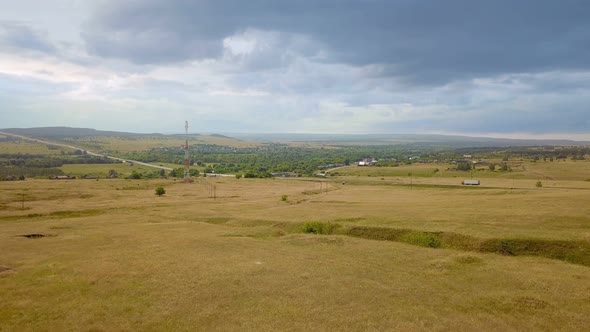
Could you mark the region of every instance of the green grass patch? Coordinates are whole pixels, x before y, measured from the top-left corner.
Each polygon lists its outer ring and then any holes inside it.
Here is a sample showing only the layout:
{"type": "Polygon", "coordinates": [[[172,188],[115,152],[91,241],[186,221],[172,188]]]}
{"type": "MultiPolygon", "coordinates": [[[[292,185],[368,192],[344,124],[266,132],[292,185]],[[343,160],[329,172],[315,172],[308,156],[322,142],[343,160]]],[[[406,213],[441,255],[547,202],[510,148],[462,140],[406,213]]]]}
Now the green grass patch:
{"type": "Polygon", "coordinates": [[[424,247],[437,248],[441,246],[441,242],[440,238],[437,233],[417,232],[409,232],[400,237],[399,241],[410,244],[424,247]]]}
{"type": "Polygon", "coordinates": [[[90,216],[94,216],[104,214],[105,212],[106,211],[102,210],[90,209],[92,210],[87,210],[71,211],[73,210],[59,211],[53,212],[48,214],[49,217],[66,218],[74,218],[90,216]]]}
{"type": "Polygon", "coordinates": [[[590,266],[590,243],[583,241],[564,241],[552,240],[530,239],[491,239],[483,242],[480,247],[480,252],[491,252],[506,255],[516,256],[520,255],[537,256],[561,260],[582,265],[590,266]]]}
{"type": "Polygon", "coordinates": [[[220,217],[217,217],[213,218],[198,218],[193,221],[200,222],[202,222],[210,224],[221,225],[219,224],[224,224],[228,223],[231,219],[230,218],[220,217]]]}
{"type": "Polygon", "coordinates": [[[328,222],[310,221],[312,222],[307,222],[303,224],[302,231],[305,233],[321,234],[324,235],[333,234],[336,229],[340,227],[340,225],[338,224],[328,222]]]}
{"type": "Polygon", "coordinates": [[[57,211],[46,214],[32,213],[33,214],[5,216],[0,217],[0,221],[12,221],[24,219],[30,219],[34,220],[40,218],[58,219],[75,218],[93,216],[104,214],[107,211],[103,210],[90,209],[92,210],[84,210],[72,211],[74,210],[57,211]]]}
{"type": "Polygon", "coordinates": [[[571,263],[590,266],[590,243],[586,241],[566,241],[535,239],[493,239],[485,240],[450,232],[427,232],[404,229],[373,227],[360,227],[354,226],[340,233],[351,236],[375,240],[400,242],[430,248],[443,248],[467,251],[473,251],[485,253],[494,253],[513,256],[535,256],[566,261],[571,263]]]}

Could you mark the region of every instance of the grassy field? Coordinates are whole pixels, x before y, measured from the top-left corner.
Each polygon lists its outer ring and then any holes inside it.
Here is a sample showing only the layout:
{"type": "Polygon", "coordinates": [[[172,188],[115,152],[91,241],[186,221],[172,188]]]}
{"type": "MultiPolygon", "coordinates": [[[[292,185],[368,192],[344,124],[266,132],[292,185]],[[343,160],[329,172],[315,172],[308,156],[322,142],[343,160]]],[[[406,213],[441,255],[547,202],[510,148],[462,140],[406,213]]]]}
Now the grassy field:
{"type": "Polygon", "coordinates": [[[555,187],[536,188],[532,179],[489,178],[494,184],[477,188],[456,186],[457,178],[422,177],[410,186],[406,178],[354,176],[319,181],[312,179],[266,179],[200,178],[192,185],[168,180],[134,180],[66,181],[32,180],[0,183],[0,331],[73,330],[267,330],[585,330],[590,324],[590,189],[587,182],[552,176],[555,187]],[[306,222],[319,221],[330,234],[305,234],[306,222]],[[162,184],[168,192],[163,197],[154,196],[154,188],[162,184]],[[211,198],[214,184],[216,199],[211,198]]]}
{"type": "MultiPolygon", "coordinates": [[[[86,137],[64,138],[60,140],[51,139],[45,140],[52,143],[64,144],[74,146],[81,149],[86,149],[97,153],[118,154],[122,154],[130,152],[143,151],[158,148],[177,147],[184,146],[186,140],[181,136],[154,136],[132,137],[96,136],[84,136],[86,137]]],[[[47,144],[31,140],[25,140],[18,138],[15,142],[0,142],[0,153],[20,154],[38,154],[49,155],[60,154],[62,150],[70,153],[72,149],[67,147],[51,146],[47,144]]],[[[238,148],[250,148],[259,146],[260,144],[236,139],[219,135],[190,135],[189,144],[208,144],[226,146],[238,148]]],[[[0,138],[8,137],[0,134],[0,138]]]]}
{"type": "Polygon", "coordinates": [[[509,161],[508,163],[513,171],[499,171],[501,170],[490,171],[488,167],[478,166],[473,172],[456,170],[456,165],[445,163],[414,164],[408,165],[401,165],[397,167],[365,167],[351,166],[337,169],[333,171],[340,175],[355,176],[392,177],[408,177],[410,172],[415,177],[452,178],[470,179],[471,177],[476,178],[496,178],[542,180],[566,180],[581,181],[590,180],[590,161],[541,162],[519,161],[509,161]]]}
{"type": "Polygon", "coordinates": [[[68,149],[54,148],[50,149],[46,144],[36,142],[21,140],[17,141],[11,142],[2,142],[0,145],[0,154],[18,154],[16,153],[24,154],[47,155],[60,155],[63,149],[66,153],[71,151],[68,149]]]}
{"type": "MultiPolygon", "coordinates": [[[[130,165],[130,163],[116,163],[114,164],[67,164],[59,167],[65,174],[79,177],[85,175],[93,175],[102,178],[107,178],[111,169],[115,170],[121,178],[128,177],[134,171],[141,173],[148,173],[159,172],[159,169],[138,164],[130,165]]],[[[181,168],[184,166],[166,163],[153,163],[156,165],[172,168],[181,168]]],[[[193,169],[199,169],[196,165],[190,167],[193,169]]]]}
{"type": "Polygon", "coordinates": [[[119,177],[128,177],[134,170],[140,173],[147,172],[151,173],[158,170],[154,168],[137,164],[132,166],[128,163],[117,163],[115,164],[69,164],[59,167],[65,174],[74,176],[93,175],[102,178],[106,178],[109,174],[109,170],[114,169],[119,175],[119,177]]]}
{"type": "MultiPolygon", "coordinates": [[[[156,148],[175,147],[184,146],[185,140],[180,136],[127,137],[96,136],[98,137],[83,137],[68,139],[68,144],[85,148],[95,152],[124,153],[138,151],[144,151],[156,148]]],[[[196,136],[191,136],[189,144],[211,144],[241,148],[246,147],[256,147],[257,143],[247,142],[227,137],[211,135],[198,135],[196,136]]]]}

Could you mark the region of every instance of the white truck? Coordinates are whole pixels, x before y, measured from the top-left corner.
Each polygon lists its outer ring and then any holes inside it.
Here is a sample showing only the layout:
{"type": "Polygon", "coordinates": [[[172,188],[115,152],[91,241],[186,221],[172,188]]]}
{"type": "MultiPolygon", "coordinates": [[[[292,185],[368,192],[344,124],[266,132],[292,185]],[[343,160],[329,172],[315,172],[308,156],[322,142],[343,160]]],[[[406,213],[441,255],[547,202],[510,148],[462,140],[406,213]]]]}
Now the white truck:
{"type": "Polygon", "coordinates": [[[467,180],[463,180],[462,183],[464,185],[480,185],[480,180],[477,180],[469,179],[467,180]]]}

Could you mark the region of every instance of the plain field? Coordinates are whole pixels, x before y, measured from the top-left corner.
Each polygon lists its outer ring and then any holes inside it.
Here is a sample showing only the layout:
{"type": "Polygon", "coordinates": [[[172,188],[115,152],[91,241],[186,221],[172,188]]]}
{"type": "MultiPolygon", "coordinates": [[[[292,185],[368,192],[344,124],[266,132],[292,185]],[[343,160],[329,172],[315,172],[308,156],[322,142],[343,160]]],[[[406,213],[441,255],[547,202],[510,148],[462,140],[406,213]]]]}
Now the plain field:
{"type": "Polygon", "coordinates": [[[555,178],[556,187],[535,188],[533,180],[490,178],[494,185],[475,188],[456,185],[457,178],[414,178],[412,187],[405,177],[370,177],[363,175],[325,179],[263,179],[199,178],[192,185],[169,180],[97,180],[0,182],[0,266],[9,269],[0,273],[0,330],[362,330],[584,330],[590,323],[590,267],[553,259],[524,256],[514,257],[456,250],[426,248],[402,243],[362,239],[341,235],[303,234],[301,225],[307,221],[333,222],[343,226],[386,227],[461,234],[481,238],[515,238],[590,241],[590,189],[587,182],[555,178]],[[154,195],[156,185],[163,185],[168,192],[160,198],[154,195]],[[34,239],[19,236],[38,233],[48,236],[34,239]],[[209,198],[213,184],[216,190],[216,199],[209,198]]]}

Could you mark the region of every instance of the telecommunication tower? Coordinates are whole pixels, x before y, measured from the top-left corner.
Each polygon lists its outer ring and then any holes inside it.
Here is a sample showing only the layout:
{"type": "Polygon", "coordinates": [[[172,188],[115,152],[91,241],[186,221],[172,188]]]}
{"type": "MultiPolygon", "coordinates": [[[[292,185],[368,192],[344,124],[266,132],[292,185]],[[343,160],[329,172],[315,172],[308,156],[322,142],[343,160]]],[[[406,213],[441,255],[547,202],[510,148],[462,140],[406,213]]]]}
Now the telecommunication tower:
{"type": "Polygon", "coordinates": [[[184,182],[188,183],[192,182],[192,180],[190,176],[190,166],[189,155],[188,134],[188,121],[185,121],[185,144],[184,148],[185,152],[185,156],[184,177],[184,182]]]}

